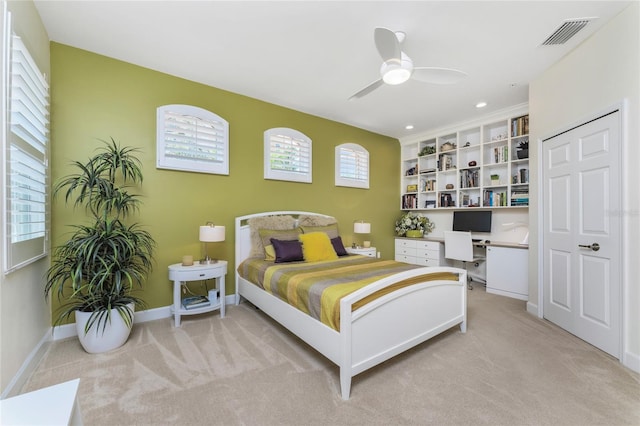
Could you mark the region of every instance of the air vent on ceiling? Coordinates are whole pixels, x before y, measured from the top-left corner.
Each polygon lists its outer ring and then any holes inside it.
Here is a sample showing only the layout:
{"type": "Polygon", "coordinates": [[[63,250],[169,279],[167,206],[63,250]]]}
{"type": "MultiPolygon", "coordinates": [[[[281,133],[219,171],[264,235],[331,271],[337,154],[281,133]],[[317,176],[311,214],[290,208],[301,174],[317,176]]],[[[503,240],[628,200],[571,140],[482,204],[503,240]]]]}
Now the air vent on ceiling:
{"type": "Polygon", "coordinates": [[[588,24],[592,20],[596,18],[581,18],[579,19],[575,19],[565,20],[558,29],[556,29],[541,45],[560,45],[565,43],[588,24]]]}

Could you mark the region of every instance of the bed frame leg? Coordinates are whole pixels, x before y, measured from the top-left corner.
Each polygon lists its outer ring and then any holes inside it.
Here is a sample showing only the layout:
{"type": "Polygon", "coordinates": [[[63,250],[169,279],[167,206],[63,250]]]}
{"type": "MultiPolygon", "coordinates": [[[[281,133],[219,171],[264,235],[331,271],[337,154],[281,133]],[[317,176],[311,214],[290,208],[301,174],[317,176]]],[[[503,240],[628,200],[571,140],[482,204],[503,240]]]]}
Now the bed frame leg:
{"type": "Polygon", "coordinates": [[[467,327],[466,321],[463,321],[460,325],[460,330],[462,333],[466,333],[467,327]]]}
{"type": "Polygon", "coordinates": [[[351,378],[348,373],[343,371],[342,367],[340,370],[340,376],[341,394],[342,400],[349,400],[350,395],[351,379],[351,378]]]}

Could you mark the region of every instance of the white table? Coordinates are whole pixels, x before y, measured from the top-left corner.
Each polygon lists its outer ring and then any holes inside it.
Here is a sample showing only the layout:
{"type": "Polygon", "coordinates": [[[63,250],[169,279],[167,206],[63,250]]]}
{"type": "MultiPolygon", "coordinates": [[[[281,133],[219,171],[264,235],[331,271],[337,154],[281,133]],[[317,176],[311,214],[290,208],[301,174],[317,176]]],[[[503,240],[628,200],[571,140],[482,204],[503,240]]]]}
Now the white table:
{"type": "Polygon", "coordinates": [[[0,425],[28,425],[32,426],[39,425],[55,426],[62,425],[82,425],[82,419],[77,399],[77,395],[80,379],[76,379],[20,395],[0,401],[0,425]]]}
{"type": "Polygon", "coordinates": [[[169,266],[169,279],[173,281],[173,311],[176,328],[180,326],[180,317],[184,315],[192,315],[204,313],[219,309],[221,319],[225,314],[225,276],[227,272],[227,262],[222,259],[214,263],[204,264],[196,264],[189,266],[184,266],[180,263],[169,266]],[[216,301],[211,301],[210,305],[192,309],[186,309],[182,306],[181,291],[182,284],[189,281],[200,281],[210,279],[216,279],[216,288],[220,294],[216,301]]]}
{"type": "Polygon", "coordinates": [[[375,258],[376,256],[376,248],[374,247],[367,247],[369,248],[359,247],[355,248],[351,247],[346,247],[346,251],[351,254],[355,254],[367,256],[375,258]]]}

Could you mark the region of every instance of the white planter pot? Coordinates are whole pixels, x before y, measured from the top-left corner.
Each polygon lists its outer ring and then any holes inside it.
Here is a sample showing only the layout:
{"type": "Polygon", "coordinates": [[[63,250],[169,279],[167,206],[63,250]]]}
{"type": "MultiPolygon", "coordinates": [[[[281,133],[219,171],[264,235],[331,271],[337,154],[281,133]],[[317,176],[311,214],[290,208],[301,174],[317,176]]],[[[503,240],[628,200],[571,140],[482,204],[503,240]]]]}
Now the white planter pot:
{"type": "MultiPolygon", "coordinates": [[[[123,345],[127,340],[131,331],[131,326],[127,326],[125,322],[121,317],[117,310],[111,309],[111,320],[107,322],[106,326],[103,333],[102,326],[98,327],[95,323],[85,335],[85,327],[91,315],[91,312],[86,312],[76,311],[76,326],[77,334],[81,344],[87,353],[103,353],[117,348],[123,345]]],[[[127,307],[133,316],[135,305],[130,303],[127,307]]]]}

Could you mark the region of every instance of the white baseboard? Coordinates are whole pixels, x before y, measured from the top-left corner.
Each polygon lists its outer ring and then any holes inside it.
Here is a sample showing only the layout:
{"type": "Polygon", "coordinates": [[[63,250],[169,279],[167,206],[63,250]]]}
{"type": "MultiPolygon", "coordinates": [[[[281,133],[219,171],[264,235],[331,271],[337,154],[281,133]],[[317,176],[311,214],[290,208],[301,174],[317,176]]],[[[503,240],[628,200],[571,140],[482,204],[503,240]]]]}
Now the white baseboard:
{"type": "MultiPolygon", "coordinates": [[[[164,306],[166,307],[155,308],[137,312],[134,313],[134,324],[140,323],[172,317],[171,306],[164,306]]],[[[53,340],[55,341],[78,336],[77,335],[76,327],[75,323],[71,323],[55,327],[53,331],[53,340]]]]}
{"type": "MultiPolygon", "coordinates": [[[[134,315],[134,323],[142,323],[172,317],[172,305],[168,306],[155,308],[137,312],[134,315]]],[[[75,323],[71,323],[56,327],[53,330],[53,336],[52,340],[56,341],[77,336],[75,323]]],[[[225,305],[235,304],[235,294],[225,296],[225,305]]]]}
{"type": "Polygon", "coordinates": [[[538,305],[528,301],[526,305],[526,311],[531,314],[537,316],[538,316],[538,305]]]}
{"type": "Polygon", "coordinates": [[[0,399],[4,399],[18,395],[20,391],[39,363],[44,356],[49,343],[52,337],[50,327],[41,339],[27,357],[20,368],[0,396],[0,399]]]}
{"type": "Polygon", "coordinates": [[[638,373],[640,373],[640,356],[636,354],[633,354],[627,351],[623,353],[623,356],[621,361],[624,366],[638,373]]]}

